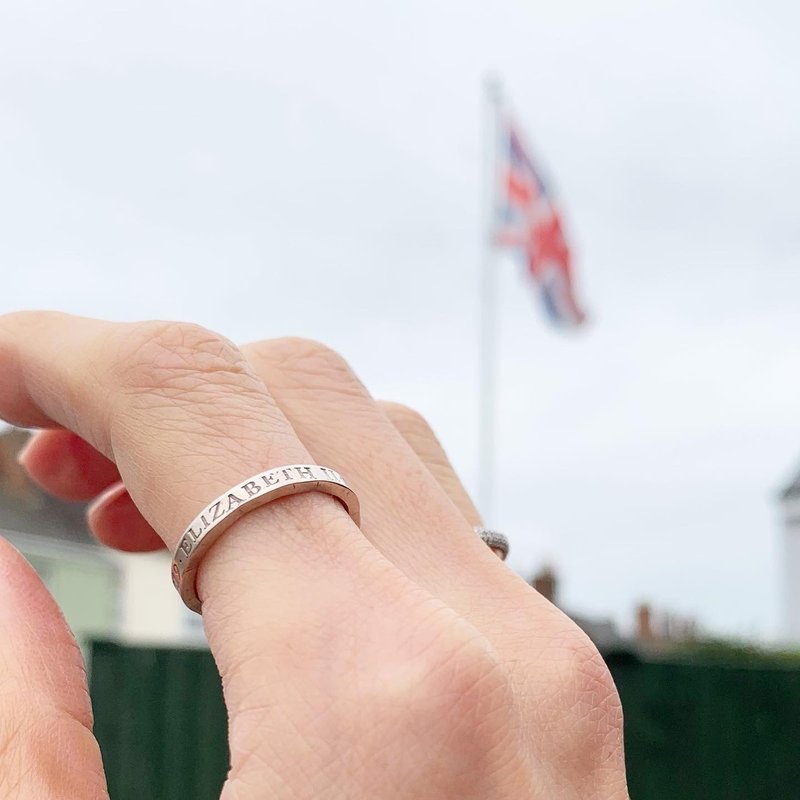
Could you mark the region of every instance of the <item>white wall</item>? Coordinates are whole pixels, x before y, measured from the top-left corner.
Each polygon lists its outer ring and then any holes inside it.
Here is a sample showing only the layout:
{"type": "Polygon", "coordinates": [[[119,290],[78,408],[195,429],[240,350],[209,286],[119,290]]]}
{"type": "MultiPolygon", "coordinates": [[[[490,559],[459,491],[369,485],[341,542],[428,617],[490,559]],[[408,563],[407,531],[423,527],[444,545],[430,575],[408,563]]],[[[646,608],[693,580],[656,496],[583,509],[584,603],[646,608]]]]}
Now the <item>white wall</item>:
{"type": "Polygon", "coordinates": [[[170,556],[163,552],[140,554],[120,554],[121,590],[120,634],[123,639],[134,642],[171,644],[178,643],[197,643],[203,641],[201,618],[186,608],[174,588],[170,576],[170,556]]]}
{"type": "Polygon", "coordinates": [[[99,546],[65,541],[48,535],[6,531],[0,531],[1,535],[15,546],[33,566],[60,607],[79,644],[83,647],[90,638],[114,638],[118,635],[121,612],[119,594],[121,576],[116,559],[111,551],[99,546]]]}

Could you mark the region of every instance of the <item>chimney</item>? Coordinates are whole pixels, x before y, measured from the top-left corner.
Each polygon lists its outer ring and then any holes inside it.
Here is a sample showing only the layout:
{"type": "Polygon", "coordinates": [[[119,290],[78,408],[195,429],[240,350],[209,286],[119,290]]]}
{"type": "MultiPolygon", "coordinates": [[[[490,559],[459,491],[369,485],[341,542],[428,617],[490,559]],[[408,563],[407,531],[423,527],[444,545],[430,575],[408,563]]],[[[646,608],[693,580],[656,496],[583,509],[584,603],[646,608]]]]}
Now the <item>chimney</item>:
{"type": "Polygon", "coordinates": [[[542,596],[553,604],[557,605],[557,578],[553,569],[548,566],[544,566],[534,577],[531,582],[534,589],[539,592],[542,596]]]}
{"type": "Polygon", "coordinates": [[[640,603],[636,609],[636,638],[641,641],[650,641],[654,638],[652,622],[652,612],[648,603],[640,603]]]}

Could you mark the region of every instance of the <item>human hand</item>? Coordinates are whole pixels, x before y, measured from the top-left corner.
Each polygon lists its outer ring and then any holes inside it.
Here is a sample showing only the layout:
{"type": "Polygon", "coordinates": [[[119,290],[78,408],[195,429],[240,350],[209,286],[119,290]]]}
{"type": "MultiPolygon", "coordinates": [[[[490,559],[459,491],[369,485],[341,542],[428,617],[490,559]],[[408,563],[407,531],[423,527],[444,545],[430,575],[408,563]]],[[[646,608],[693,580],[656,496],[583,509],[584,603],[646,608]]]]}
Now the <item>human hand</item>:
{"type": "MultiPolygon", "coordinates": [[[[576,625],[501,563],[472,531],[478,516],[424,420],[405,408],[375,402],[339,356],[317,343],[293,339],[267,341],[240,349],[198,326],[175,323],[113,324],[52,313],[24,313],[0,317],[0,418],[40,429],[22,460],[32,477],[55,495],[77,499],[100,496],[90,511],[90,526],[102,541],[124,550],[174,549],[185,526],[210,500],[253,473],[285,464],[317,462],[338,469],[361,500],[361,530],[334,499],[316,492],[284,499],[248,513],[219,539],[202,561],[198,582],[206,633],[220,672],[230,721],[231,769],[222,794],[223,799],[285,798],[625,800],[621,710],[615,687],[598,652],[576,625]]],[[[0,796],[38,800],[107,797],[79,652],[40,579],[4,541],[0,551],[0,796]]]]}

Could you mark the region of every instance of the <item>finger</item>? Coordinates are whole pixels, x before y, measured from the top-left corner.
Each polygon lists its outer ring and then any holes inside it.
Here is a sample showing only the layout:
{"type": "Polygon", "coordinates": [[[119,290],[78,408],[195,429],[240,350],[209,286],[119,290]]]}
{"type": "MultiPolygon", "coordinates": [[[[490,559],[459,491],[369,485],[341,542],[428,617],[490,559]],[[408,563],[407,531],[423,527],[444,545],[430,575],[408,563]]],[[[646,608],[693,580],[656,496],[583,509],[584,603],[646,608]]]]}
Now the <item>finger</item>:
{"type": "Polygon", "coordinates": [[[95,497],[120,478],[116,465],[74,432],[64,429],[45,429],[32,434],[19,456],[20,462],[30,477],[44,490],[61,499],[71,501],[84,501],[95,497]]]}
{"type": "MultiPolygon", "coordinates": [[[[41,430],[32,435],[20,456],[20,461],[31,477],[44,489],[55,496],[68,500],[88,500],[110,488],[103,496],[97,498],[89,511],[88,520],[92,532],[105,545],[127,552],[146,552],[164,548],[162,540],[140,513],[127,492],[119,483],[119,474],[115,464],[70,431],[63,429],[41,430]]],[[[380,407],[467,520],[473,526],[482,525],[480,515],[457,475],[440,443],[431,428],[420,414],[407,406],[391,402],[379,402],[380,407]]]]}
{"type": "Polygon", "coordinates": [[[428,423],[420,414],[407,406],[393,402],[379,401],[378,404],[421,461],[428,469],[471,526],[480,526],[482,522],[480,515],[471,498],[464,487],[437,437],[428,423]]]}
{"type": "MultiPolygon", "coordinates": [[[[129,552],[143,552],[161,549],[164,543],[138,510],[127,492],[119,486],[119,474],[115,464],[73,433],[64,429],[40,430],[32,435],[20,456],[20,461],[33,480],[49,493],[66,500],[88,500],[111,488],[107,495],[97,498],[89,513],[89,524],[96,537],[107,546],[129,552]]],[[[391,402],[379,402],[380,407],[471,525],[482,525],[479,513],[452,466],[444,450],[431,428],[420,414],[407,406],[391,402]]]]}
{"type": "MultiPolygon", "coordinates": [[[[49,493],[66,500],[87,500],[106,492],[93,503],[88,515],[89,526],[96,537],[108,547],[130,552],[147,552],[164,548],[162,540],[145,519],[119,481],[119,473],[115,464],[69,430],[56,429],[38,431],[31,436],[20,456],[20,461],[34,481],[49,493]]],[[[437,437],[422,415],[405,405],[389,402],[379,402],[380,407],[467,520],[473,527],[481,524],[480,514],[457,475],[437,437]]]]}
{"type": "Polygon", "coordinates": [[[0,415],[22,425],[64,425],[116,464],[130,494],[140,500],[141,511],[168,544],[174,546],[187,519],[218,489],[227,488],[273,459],[270,452],[282,458],[308,456],[287,422],[233,344],[196,326],[164,323],[125,325],[73,318],[59,314],[22,314],[0,317],[0,361],[5,379],[0,387],[0,415]]]}
{"type": "Polygon", "coordinates": [[[126,552],[150,552],[164,549],[165,545],[162,539],[141,513],[122,482],[114,484],[95,500],[87,512],[87,520],[92,533],[105,545],[126,552]]]}
{"type": "MultiPolygon", "coordinates": [[[[145,552],[163,548],[163,542],[141,514],[126,491],[119,484],[119,474],[115,464],[73,433],[63,428],[34,432],[20,455],[20,462],[34,481],[51,494],[64,500],[88,500],[111,488],[104,496],[98,497],[89,512],[88,519],[92,532],[105,545],[128,552],[145,552]]],[[[407,406],[391,402],[379,402],[380,407],[471,525],[482,525],[479,513],[452,466],[444,450],[431,428],[420,414],[407,406]]]]}
{"type": "MultiPolygon", "coordinates": [[[[428,469],[451,500],[472,527],[476,529],[482,527],[482,519],[470,496],[463,485],[442,446],[432,429],[422,415],[405,405],[386,401],[378,401],[378,404],[420,460],[428,469]]],[[[497,547],[489,547],[499,559],[505,560],[508,551],[497,547]]]]}
{"type": "MultiPolygon", "coordinates": [[[[196,326],[172,323],[113,324],[49,313],[1,316],[0,322],[0,417],[28,426],[67,427],[116,464],[126,488],[142,515],[173,551],[185,525],[211,500],[258,471],[289,463],[309,463],[310,455],[238,349],[223,338],[196,326]]],[[[243,654],[264,648],[264,636],[252,619],[257,612],[258,626],[283,626],[286,609],[282,604],[299,595],[307,624],[319,627],[307,590],[318,578],[313,564],[336,562],[339,580],[352,582],[353,562],[363,570],[378,567],[379,554],[364,555],[368,545],[337,501],[318,492],[279,500],[242,517],[204,556],[198,578],[207,633],[223,676],[227,676],[227,699],[232,712],[258,699],[252,683],[257,676],[241,666],[243,654]]]]}
{"type": "MultiPolygon", "coordinates": [[[[373,538],[388,550],[409,548],[424,529],[440,535],[446,547],[463,539],[461,548],[451,548],[455,575],[448,578],[443,563],[426,572],[419,552],[405,557],[406,570],[380,556],[335,500],[318,494],[289,497],[244,515],[209,551],[201,562],[198,589],[204,603],[204,626],[223,679],[230,719],[231,773],[251,795],[256,779],[266,795],[296,794],[298,786],[316,796],[328,789],[327,771],[341,775],[341,787],[351,785],[353,768],[385,754],[390,736],[368,746],[386,718],[370,716],[371,686],[386,699],[378,706],[390,710],[403,707],[403,686],[425,681],[418,708],[434,708],[443,695],[467,696],[466,731],[480,727],[485,701],[502,710],[511,703],[510,689],[494,652],[468,621],[476,605],[496,605],[504,587],[482,581],[479,573],[510,576],[476,539],[458,511],[373,402],[368,416],[354,421],[361,404],[345,403],[346,433],[367,443],[367,457],[398,482],[382,482],[368,497],[373,538]],[[414,565],[421,579],[454,595],[472,568],[477,584],[461,594],[462,617],[407,576],[414,565]],[[350,721],[366,721],[356,734],[360,749],[348,748],[350,721]],[[381,462],[375,450],[390,445],[381,462]]],[[[237,347],[196,325],[102,323],[51,314],[0,317],[0,416],[28,426],[69,428],[115,462],[131,498],[169,547],[174,548],[186,523],[214,498],[249,476],[285,463],[309,463],[311,454],[237,347]]],[[[399,749],[419,741],[422,720],[435,723],[447,713],[450,700],[433,716],[412,715],[399,749]]],[[[324,386],[325,375],[304,377],[303,394],[340,390],[324,386]]],[[[553,642],[554,627],[526,623],[527,642],[542,636],[553,642]]],[[[422,743],[427,754],[449,733],[441,725],[422,743]]],[[[516,746],[510,769],[515,772],[526,755],[516,746]]],[[[357,480],[366,489],[370,477],[366,462],[357,480]]],[[[468,734],[466,748],[475,753],[474,740],[468,734]]],[[[442,554],[429,544],[427,556],[442,554]]]]}
{"type": "MultiPolygon", "coordinates": [[[[343,472],[362,501],[362,531],[374,546],[426,593],[437,598],[487,640],[500,661],[509,668],[508,676],[519,703],[520,719],[526,719],[531,748],[535,748],[535,730],[558,730],[564,708],[558,703],[540,702],[541,698],[558,697],[560,691],[573,692],[571,684],[564,688],[565,665],[576,664],[590,676],[605,675],[605,668],[596,650],[571,620],[499,561],[479,537],[340,356],[315,342],[293,339],[262,342],[242,349],[314,458],[343,472]],[[525,668],[534,661],[535,669],[525,668]]],[[[574,694],[581,709],[580,719],[594,713],[594,696],[581,686],[574,694]]],[[[557,763],[569,741],[553,738],[551,763],[557,763]]],[[[604,681],[591,677],[591,687],[605,687],[604,681]]]]}
{"type": "Polygon", "coordinates": [[[68,797],[107,800],[100,750],[91,730],[92,717],[81,654],[56,604],[32,568],[8,542],[0,538],[0,641],[3,647],[0,662],[0,794],[4,797],[35,798],[45,800],[68,797]]]}
{"type": "Polygon", "coordinates": [[[43,429],[32,434],[19,456],[19,461],[28,474],[42,489],[61,499],[77,501],[96,498],[87,512],[87,522],[93,534],[105,545],[127,552],[148,552],[163,549],[165,543],[141,514],[122,483],[116,465],[77,435],[66,429],[43,429]]]}
{"type": "Polygon", "coordinates": [[[409,577],[470,621],[502,652],[518,654],[519,643],[525,638],[531,645],[539,637],[548,645],[570,627],[568,619],[495,558],[438,484],[341,357],[318,343],[294,339],[265,341],[242,349],[313,456],[323,462],[329,462],[347,476],[362,500],[362,530],[367,538],[409,577]],[[533,616],[508,615],[509,608],[528,609],[533,616]],[[531,631],[531,619],[537,620],[531,631]]]}

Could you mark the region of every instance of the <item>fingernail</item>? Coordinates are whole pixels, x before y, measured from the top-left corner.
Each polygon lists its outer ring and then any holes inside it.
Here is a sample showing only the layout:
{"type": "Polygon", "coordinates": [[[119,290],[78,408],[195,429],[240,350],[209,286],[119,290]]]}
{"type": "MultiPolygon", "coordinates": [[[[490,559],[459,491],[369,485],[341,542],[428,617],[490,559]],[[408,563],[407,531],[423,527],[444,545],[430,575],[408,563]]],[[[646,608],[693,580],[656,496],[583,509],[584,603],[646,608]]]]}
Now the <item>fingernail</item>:
{"type": "Polygon", "coordinates": [[[25,463],[31,449],[33,442],[33,436],[30,436],[25,444],[17,454],[17,461],[21,466],[26,467],[26,463],[25,463]]]}
{"type": "Polygon", "coordinates": [[[100,507],[107,513],[127,494],[127,490],[124,484],[120,482],[110,487],[92,502],[87,510],[87,516],[91,519],[100,507]]]}

